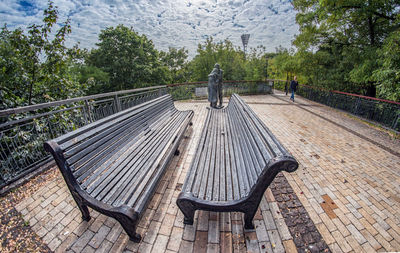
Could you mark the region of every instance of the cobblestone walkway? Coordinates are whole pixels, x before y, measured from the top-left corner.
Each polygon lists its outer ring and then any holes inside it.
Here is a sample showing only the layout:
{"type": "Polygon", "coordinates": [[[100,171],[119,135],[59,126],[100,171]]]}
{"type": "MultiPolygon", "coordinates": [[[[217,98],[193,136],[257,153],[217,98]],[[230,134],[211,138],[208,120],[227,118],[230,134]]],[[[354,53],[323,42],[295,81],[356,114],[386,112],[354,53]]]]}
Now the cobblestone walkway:
{"type": "Polygon", "coordinates": [[[60,174],[30,197],[22,201],[16,208],[37,234],[55,252],[193,252],[295,252],[300,251],[351,252],[400,251],[400,157],[395,153],[400,151],[400,143],[377,130],[324,106],[296,97],[295,104],[279,92],[274,95],[249,96],[244,98],[282,143],[299,160],[300,166],[297,172],[278,177],[266,192],[254,221],[256,229],[252,231],[243,231],[243,215],[239,213],[196,212],[194,226],[183,225],[183,216],[175,204],[191,161],[207,111],[207,103],[200,101],[175,103],[179,109],[191,109],[195,111],[194,124],[179,147],[181,154],[173,160],[139,225],[138,231],[143,237],[142,243],[133,243],[115,220],[91,210],[92,220],[84,222],[60,174]]]}

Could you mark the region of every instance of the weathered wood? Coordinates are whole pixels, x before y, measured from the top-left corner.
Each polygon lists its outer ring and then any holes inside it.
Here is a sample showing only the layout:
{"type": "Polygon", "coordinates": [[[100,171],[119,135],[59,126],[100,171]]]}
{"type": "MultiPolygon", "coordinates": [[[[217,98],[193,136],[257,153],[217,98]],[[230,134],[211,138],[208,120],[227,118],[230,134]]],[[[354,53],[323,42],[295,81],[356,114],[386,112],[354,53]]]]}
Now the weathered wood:
{"type": "Polygon", "coordinates": [[[105,118],[50,141],[44,144],[46,150],[52,153],[72,195],[82,213],[82,218],[89,221],[90,217],[88,206],[104,214],[117,219],[133,241],[137,242],[141,240],[141,236],[136,233],[136,226],[177,148],[182,137],[193,116],[193,111],[179,111],[175,108],[171,97],[167,95],[136,106],[105,118]]]}
{"type": "Polygon", "coordinates": [[[205,122],[195,155],[181,192],[177,200],[177,204],[185,216],[184,223],[193,224],[195,210],[204,210],[224,212],[229,211],[239,211],[245,213],[245,228],[253,228],[252,220],[257,210],[263,194],[278,173],[283,170],[290,172],[295,171],[298,166],[297,161],[292,157],[251,109],[238,95],[234,94],[231,98],[227,107],[223,109],[216,109],[210,108],[205,122]]]}

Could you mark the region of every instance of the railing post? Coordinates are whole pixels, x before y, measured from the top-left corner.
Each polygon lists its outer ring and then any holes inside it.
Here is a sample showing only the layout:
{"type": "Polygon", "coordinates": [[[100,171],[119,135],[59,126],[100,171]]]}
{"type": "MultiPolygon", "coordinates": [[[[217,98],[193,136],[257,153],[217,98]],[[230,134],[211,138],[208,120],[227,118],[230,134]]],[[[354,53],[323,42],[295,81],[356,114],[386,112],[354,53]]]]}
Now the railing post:
{"type": "Polygon", "coordinates": [[[85,116],[85,120],[87,124],[93,122],[93,120],[90,108],[88,101],[89,100],[84,100],[85,105],[84,108],[85,108],[84,112],[85,116]]]}
{"type": "Polygon", "coordinates": [[[400,113],[398,110],[397,115],[397,116],[393,124],[392,130],[393,129],[397,131],[397,127],[398,123],[400,120],[400,113]]]}
{"type": "Polygon", "coordinates": [[[361,100],[361,98],[358,97],[353,110],[353,114],[358,115],[357,112],[358,114],[358,110],[361,100]]]}
{"type": "Polygon", "coordinates": [[[114,98],[114,107],[116,112],[117,112],[121,111],[121,107],[120,100],[118,97],[118,95],[115,95],[114,98]]]}

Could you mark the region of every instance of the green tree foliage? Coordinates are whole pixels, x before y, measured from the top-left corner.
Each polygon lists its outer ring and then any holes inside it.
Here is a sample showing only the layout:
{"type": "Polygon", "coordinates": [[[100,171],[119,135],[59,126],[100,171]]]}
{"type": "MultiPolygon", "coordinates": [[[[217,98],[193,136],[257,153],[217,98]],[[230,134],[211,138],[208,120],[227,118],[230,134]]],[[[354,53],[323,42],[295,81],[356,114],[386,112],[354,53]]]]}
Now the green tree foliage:
{"type": "MultiPolygon", "coordinates": [[[[398,30],[391,33],[389,37],[385,40],[383,46],[379,51],[379,60],[380,66],[373,74],[375,79],[379,85],[378,86],[379,95],[395,101],[400,101],[400,31],[398,30]]],[[[397,17],[397,22],[400,28],[400,14],[397,17]]]]}
{"type": "Polygon", "coordinates": [[[244,60],[244,55],[240,48],[236,47],[228,40],[218,43],[214,42],[213,37],[207,39],[204,43],[198,45],[197,54],[189,64],[189,69],[191,76],[191,81],[204,81],[208,80],[208,75],[212,70],[215,63],[219,63],[224,72],[224,80],[259,80],[266,77],[266,67],[267,63],[265,55],[263,52],[264,48],[260,47],[253,49],[248,56],[248,60],[244,60]]]}
{"type": "Polygon", "coordinates": [[[392,0],[348,0],[344,1],[328,0],[293,0],[294,6],[298,12],[296,20],[300,27],[300,34],[296,36],[294,43],[298,49],[299,57],[303,59],[303,66],[307,71],[301,72],[311,84],[319,84],[331,89],[337,89],[363,93],[367,95],[375,96],[376,88],[379,83],[378,79],[374,76],[374,71],[379,68],[378,56],[385,40],[400,26],[395,21],[400,9],[400,1],[392,0]]]}
{"type": "Polygon", "coordinates": [[[64,44],[67,35],[71,32],[69,20],[65,21],[55,33],[52,33],[52,29],[58,22],[58,12],[52,1],[49,1],[48,7],[44,12],[43,24],[39,25],[34,24],[28,27],[26,33],[20,28],[10,31],[5,24],[1,29],[0,36],[0,69],[1,73],[0,78],[0,95],[2,108],[12,107],[44,102],[52,100],[64,99],[70,97],[82,95],[85,91],[85,87],[80,85],[72,80],[69,73],[69,66],[79,58],[79,49],[75,47],[71,49],[66,48],[64,44]]]}
{"type": "Polygon", "coordinates": [[[188,51],[184,48],[178,49],[170,47],[169,48],[168,52],[161,51],[159,55],[160,55],[160,59],[163,66],[167,67],[169,71],[168,83],[178,83],[187,82],[189,78],[188,61],[187,62],[188,55],[188,51]]]}
{"type": "Polygon", "coordinates": [[[88,65],[96,67],[109,75],[109,86],[97,89],[103,92],[136,88],[151,85],[165,84],[168,79],[168,69],[161,64],[158,51],[154,47],[153,42],[144,35],[140,35],[133,30],[133,28],[129,28],[123,25],[119,25],[116,27],[110,27],[101,31],[99,38],[100,42],[96,44],[98,48],[92,50],[87,60],[88,65]]]}

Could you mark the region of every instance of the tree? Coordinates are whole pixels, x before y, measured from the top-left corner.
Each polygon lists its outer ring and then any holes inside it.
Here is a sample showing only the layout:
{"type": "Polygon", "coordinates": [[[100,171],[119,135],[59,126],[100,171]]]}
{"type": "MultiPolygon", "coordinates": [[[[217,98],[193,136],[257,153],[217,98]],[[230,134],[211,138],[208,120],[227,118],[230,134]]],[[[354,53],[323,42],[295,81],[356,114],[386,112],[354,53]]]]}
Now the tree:
{"type": "Polygon", "coordinates": [[[79,49],[76,47],[69,49],[64,46],[66,37],[71,31],[69,19],[62,24],[60,29],[53,34],[52,31],[53,26],[58,23],[58,12],[52,1],[49,1],[48,7],[44,12],[43,24],[40,25],[34,24],[27,28],[27,34],[20,28],[10,31],[5,24],[0,33],[0,70],[2,74],[0,78],[1,86],[1,90],[0,94],[3,108],[27,105],[82,95],[84,93],[85,87],[74,81],[70,78],[69,71],[70,64],[79,58],[79,49]]]}
{"type": "Polygon", "coordinates": [[[339,88],[336,86],[352,86],[353,90],[375,97],[377,84],[373,75],[374,70],[378,68],[377,58],[379,49],[385,39],[399,26],[394,22],[400,9],[400,3],[395,0],[349,0],[345,1],[323,0],[294,0],[294,6],[297,11],[296,20],[300,27],[300,33],[296,38],[294,42],[300,52],[312,52],[315,57],[314,62],[319,63],[319,68],[309,74],[316,76],[321,68],[330,73],[322,81],[334,86],[328,88],[339,88]]]}
{"type": "Polygon", "coordinates": [[[224,72],[224,80],[243,80],[246,75],[244,65],[244,59],[243,55],[239,49],[234,47],[232,43],[228,40],[216,44],[211,36],[202,44],[198,44],[197,54],[190,63],[189,67],[192,74],[191,79],[193,81],[204,81],[208,80],[208,76],[214,67],[215,63],[219,63],[224,72]]]}
{"type": "Polygon", "coordinates": [[[98,48],[92,50],[88,58],[88,64],[96,67],[107,73],[110,81],[110,85],[101,90],[102,92],[109,91],[122,90],[152,85],[164,84],[167,80],[168,69],[160,63],[158,52],[154,47],[153,42],[144,35],[140,35],[133,30],[133,28],[129,28],[123,25],[119,25],[116,27],[110,27],[102,30],[99,36],[100,42],[96,44],[98,48]]]}
{"type": "Polygon", "coordinates": [[[188,51],[184,48],[177,49],[170,46],[168,52],[161,51],[159,55],[162,65],[168,68],[169,72],[169,76],[168,81],[170,83],[180,83],[188,81],[189,77],[188,62],[187,60],[188,56],[188,51]]]}
{"type": "MultiPolygon", "coordinates": [[[[378,94],[383,97],[396,101],[400,101],[400,31],[398,30],[390,34],[390,36],[384,41],[383,46],[378,52],[379,54],[379,59],[380,67],[374,71],[373,76],[378,84],[378,94]]],[[[400,24],[400,15],[398,15],[397,20],[397,24],[400,24]]]]}

